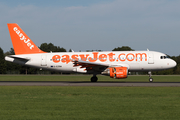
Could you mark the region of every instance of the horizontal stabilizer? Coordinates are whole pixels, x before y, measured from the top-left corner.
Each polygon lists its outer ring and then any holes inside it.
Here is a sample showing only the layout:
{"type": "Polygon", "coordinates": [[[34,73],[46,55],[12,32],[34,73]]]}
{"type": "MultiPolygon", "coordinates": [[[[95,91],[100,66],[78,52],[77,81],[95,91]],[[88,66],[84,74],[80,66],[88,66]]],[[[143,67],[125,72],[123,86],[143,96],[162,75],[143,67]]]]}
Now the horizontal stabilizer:
{"type": "Polygon", "coordinates": [[[17,56],[13,55],[8,55],[10,56],[6,56],[5,59],[12,58],[17,59],[17,60],[26,62],[30,60],[30,58],[17,56]]]}

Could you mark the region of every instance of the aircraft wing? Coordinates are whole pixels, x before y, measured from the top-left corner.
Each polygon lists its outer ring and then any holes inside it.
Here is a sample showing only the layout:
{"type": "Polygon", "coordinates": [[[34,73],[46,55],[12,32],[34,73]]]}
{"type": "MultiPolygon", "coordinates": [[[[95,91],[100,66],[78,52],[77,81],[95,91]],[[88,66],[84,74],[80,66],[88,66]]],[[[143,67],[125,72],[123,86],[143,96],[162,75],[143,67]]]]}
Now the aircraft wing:
{"type": "Polygon", "coordinates": [[[93,62],[78,60],[80,61],[73,61],[74,65],[74,67],[77,66],[82,66],[79,68],[84,68],[88,71],[92,70],[93,71],[101,72],[105,70],[106,68],[113,67],[125,67],[129,68],[129,65],[125,64],[110,64],[97,62],[93,62]]]}

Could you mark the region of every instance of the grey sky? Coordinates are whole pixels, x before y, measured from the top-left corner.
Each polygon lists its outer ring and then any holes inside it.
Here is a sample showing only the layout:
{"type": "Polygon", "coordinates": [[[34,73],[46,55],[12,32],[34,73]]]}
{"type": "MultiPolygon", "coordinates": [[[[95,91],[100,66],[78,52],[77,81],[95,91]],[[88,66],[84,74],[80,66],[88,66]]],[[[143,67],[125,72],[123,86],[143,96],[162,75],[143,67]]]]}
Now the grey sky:
{"type": "Polygon", "coordinates": [[[13,0],[9,0],[5,1],[0,1],[0,28],[1,42],[0,46],[6,53],[12,46],[7,26],[7,23],[18,23],[20,26],[37,46],[44,42],[48,43],[52,43],[57,46],[63,47],[68,50],[73,49],[74,51],[99,50],[109,51],[116,47],[129,46],[133,49],[138,50],[146,50],[147,48],[150,50],[162,52],[169,55],[173,55],[177,56],[180,55],[180,33],[179,35],[180,27],[180,1],[176,0],[106,0],[92,0],[91,2],[82,0],[77,0],[77,2],[72,2],[75,0],[55,0],[54,2],[38,0],[34,0],[27,2],[20,0],[15,1],[13,0]]]}

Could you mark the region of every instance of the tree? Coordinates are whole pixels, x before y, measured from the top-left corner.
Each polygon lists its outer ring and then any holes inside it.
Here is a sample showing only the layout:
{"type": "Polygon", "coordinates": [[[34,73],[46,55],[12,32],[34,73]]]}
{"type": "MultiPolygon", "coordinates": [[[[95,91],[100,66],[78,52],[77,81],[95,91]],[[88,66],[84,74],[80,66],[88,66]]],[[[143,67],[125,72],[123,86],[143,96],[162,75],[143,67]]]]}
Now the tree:
{"type": "Polygon", "coordinates": [[[6,63],[4,59],[4,53],[2,49],[0,47],[0,74],[5,74],[6,72],[6,63]]]}
{"type": "Polygon", "coordinates": [[[175,56],[169,57],[172,59],[176,61],[177,65],[177,66],[173,68],[173,74],[180,74],[180,54],[179,56],[175,56]]]}
{"type": "MultiPolygon", "coordinates": [[[[6,61],[5,60],[6,64],[6,73],[11,74],[19,74],[20,72],[20,70],[22,66],[18,64],[6,61]]],[[[5,56],[11,55],[15,55],[14,49],[12,47],[9,52],[8,50],[5,54],[5,56]]]]}
{"type": "Polygon", "coordinates": [[[45,43],[42,43],[40,47],[40,49],[46,52],[52,52],[50,51],[55,52],[66,52],[66,48],[65,50],[62,46],[62,48],[58,46],[54,46],[54,44],[50,43],[49,44],[45,43]]]}
{"type": "Polygon", "coordinates": [[[86,50],[86,52],[101,52],[103,50],[86,50]]]}
{"type": "Polygon", "coordinates": [[[128,46],[121,46],[123,47],[118,47],[113,49],[112,51],[135,51],[128,46]]]}
{"type": "Polygon", "coordinates": [[[14,49],[12,48],[11,47],[9,52],[8,50],[5,54],[5,56],[10,55],[15,55],[14,49]]]}

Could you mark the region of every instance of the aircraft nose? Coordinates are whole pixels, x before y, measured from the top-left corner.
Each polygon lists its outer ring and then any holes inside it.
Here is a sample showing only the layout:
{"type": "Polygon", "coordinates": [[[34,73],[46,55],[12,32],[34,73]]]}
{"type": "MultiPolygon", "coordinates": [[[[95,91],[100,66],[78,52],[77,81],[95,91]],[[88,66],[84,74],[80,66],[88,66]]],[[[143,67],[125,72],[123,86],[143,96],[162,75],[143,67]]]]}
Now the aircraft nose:
{"type": "Polygon", "coordinates": [[[170,65],[172,67],[174,67],[178,64],[173,60],[171,60],[170,65]]]}

